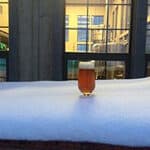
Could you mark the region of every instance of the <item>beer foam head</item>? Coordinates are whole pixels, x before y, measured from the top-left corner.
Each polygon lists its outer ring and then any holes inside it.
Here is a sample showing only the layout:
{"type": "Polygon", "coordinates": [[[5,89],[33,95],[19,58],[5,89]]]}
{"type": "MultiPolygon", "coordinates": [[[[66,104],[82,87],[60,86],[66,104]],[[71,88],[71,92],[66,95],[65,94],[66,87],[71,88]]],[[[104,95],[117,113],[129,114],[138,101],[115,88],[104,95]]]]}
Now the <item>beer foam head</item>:
{"type": "Polygon", "coordinates": [[[90,61],[86,62],[83,61],[79,62],[79,68],[82,69],[95,69],[95,61],[90,61]]]}

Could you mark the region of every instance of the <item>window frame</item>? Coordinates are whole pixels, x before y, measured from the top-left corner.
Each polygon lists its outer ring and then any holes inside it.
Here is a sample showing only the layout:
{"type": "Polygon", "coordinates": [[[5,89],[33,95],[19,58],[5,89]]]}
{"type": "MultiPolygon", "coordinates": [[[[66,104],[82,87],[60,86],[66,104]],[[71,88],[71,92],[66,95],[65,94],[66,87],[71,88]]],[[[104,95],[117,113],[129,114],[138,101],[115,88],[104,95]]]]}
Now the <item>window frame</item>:
{"type": "MultiPolygon", "coordinates": [[[[89,53],[70,52],[66,52],[66,50],[64,50],[64,80],[68,80],[67,77],[67,61],[70,60],[81,60],[79,61],[89,60],[112,61],[123,61],[125,64],[125,78],[130,78],[130,56],[131,46],[129,46],[129,52],[127,53],[93,53],[87,52],[89,53]]],[[[106,30],[106,32],[112,31],[111,30],[116,32],[118,30],[127,30],[125,29],[115,29],[108,28],[108,23],[109,23],[107,20],[107,28],[101,30],[106,30]]],[[[131,17],[132,17],[132,3],[130,4],[122,4],[126,6],[130,5],[131,17]]],[[[112,5],[121,6],[121,4],[109,4],[108,3],[107,8],[112,5]]],[[[128,29],[131,34],[132,20],[132,18],[131,20],[130,28],[128,29]]],[[[87,38],[86,43],[88,46],[89,34],[87,34],[87,38]]],[[[109,19],[109,9],[107,15],[108,21],[109,19]]],[[[87,22],[87,31],[88,31],[88,20],[87,22]]],[[[87,4],[87,8],[88,8],[90,4],[87,4]]],[[[130,42],[132,40],[129,40],[129,44],[130,42]]],[[[66,8],[66,4],[65,2],[65,6],[66,8]]],[[[105,4],[101,4],[99,5],[103,5],[105,4]]],[[[107,46],[106,44],[106,48],[107,50],[107,46]]],[[[88,14],[88,9],[87,12],[88,14]]],[[[82,28],[85,29],[86,29],[86,28],[82,28]]],[[[107,39],[107,37],[105,38],[107,39]]],[[[105,41],[107,42],[107,40],[105,41]]]]}

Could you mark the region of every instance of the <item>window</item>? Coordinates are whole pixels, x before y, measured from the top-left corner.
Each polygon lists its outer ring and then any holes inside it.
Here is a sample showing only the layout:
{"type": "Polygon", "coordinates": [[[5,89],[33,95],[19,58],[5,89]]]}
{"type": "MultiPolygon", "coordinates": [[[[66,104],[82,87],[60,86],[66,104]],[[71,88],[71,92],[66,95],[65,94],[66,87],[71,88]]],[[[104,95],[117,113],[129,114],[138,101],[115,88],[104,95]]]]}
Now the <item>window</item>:
{"type": "Polygon", "coordinates": [[[80,42],[83,41],[81,42],[86,42],[87,36],[87,30],[83,29],[79,29],[78,32],[78,41],[80,42]]]}
{"type": "MultiPolygon", "coordinates": [[[[110,65],[114,66],[114,69],[119,68],[120,64],[118,63],[112,63],[115,62],[121,62],[121,66],[123,64],[121,71],[123,73],[122,77],[124,78],[127,77],[127,71],[128,67],[127,64],[129,51],[130,31],[130,16],[131,0],[124,0],[124,2],[121,0],[109,0],[105,1],[101,0],[100,1],[96,0],[78,0],[74,1],[70,0],[66,0],[66,14],[69,15],[69,27],[65,29],[69,31],[69,37],[70,35],[69,41],[64,44],[66,44],[65,51],[65,56],[66,62],[68,62],[86,59],[87,60],[94,60],[98,62],[97,65],[108,64],[104,66],[110,65]],[[115,53],[115,60],[111,60],[111,59],[115,53]],[[124,53],[128,57],[123,57],[124,53]],[[122,20],[123,13],[125,13],[124,17],[122,20]],[[126,10],[129,10],[127,15],[126,10]],[[125,25],[129,23],[129,26],[125,25]],[[120,54],[122,54],[121,57],[120,59],[120,54]],[[93,53],[97,53],[96,55],[93,53]],[[122,16],[121,14],[122,11],[122,16]]],[[[103,73],[103,78],[108,78],[107,74],[103,73]]],[[[97,76],[101,76],[98,73],[97,76]]],[[[106,66],[104,70],[107,68],[106,66]]],[[[99,79],[99,77],[96,78],[99,79]]]]}
{"type": "Polygon", "coordinates": [[[81,52],[86,52],[86,44],[78,44],[77,47],[78,51],[81,52]]]}
{"type": "Polygon", "coordinates": [[[92,16],[92,25],[100,25],[104,23],[104,17],[102,16],[92,16]]]}
{"type": "Polygon", "coordinates": [[[78,26],[81,27],[79,26],[84,27],[88,26],[87,25],[87,22],[88,20],[88,25],[89,23],[89,19],[87,20],[87,17],[88,16],[78,16],[78,26]]]}

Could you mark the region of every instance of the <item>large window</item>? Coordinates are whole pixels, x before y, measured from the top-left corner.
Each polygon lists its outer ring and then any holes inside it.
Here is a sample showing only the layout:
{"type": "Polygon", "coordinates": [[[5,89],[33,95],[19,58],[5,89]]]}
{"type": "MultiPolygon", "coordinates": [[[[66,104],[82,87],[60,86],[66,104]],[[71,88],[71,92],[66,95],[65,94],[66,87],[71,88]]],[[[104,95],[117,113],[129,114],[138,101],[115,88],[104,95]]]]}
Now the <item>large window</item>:
{"type": "Polygon", "coordinates": [[[8,4],[8,0],[0,0],[0,81],[5,81],[6,79],[6,69],[7,71],[6,66],[7,62],[6,57],[7,57],[6,55],[6,51],[10,50],[9,49],[9,23],[8,10],[9,12],[8,7],[9,9],[8,4]]]}
{"type": "MultiPolygon", "coordinates": [[[[102,0],[75,0],[77,1],[71,0],[66,0],[66,16],[69,16],[69,25],[65,27],[69,34],[69,40],[65,44],[65,54],[66,62],[76,61],[83,60],[94,60],[97,62],[96,65],[97,73],[99,69],[105,68],[104,69],[103,75],[97,74],[97,78],[111,79],[116,77],[109,76],[105,74],[107,68],[114,70],[121,68],[120,71],[122,73],[121,77],[123,78],[127,77],[127,70],[128,68],[127,63],[129,51],[130,32],[131,12],[131,0],[106,0],[108,1],[102,0]],[[113,58],[113,60],[110,59],[113,58]]],[[[68,79],[75,79],[78,77],[73,75],[72,78],[68,74],[68,79]]],[[[72,69],[76,71],[78,69],[72,69]]],[[[69,68],[68,70],[73,70],[69,68]]],[[[69,67],[72,65],[68,65],[69,67]]]]}

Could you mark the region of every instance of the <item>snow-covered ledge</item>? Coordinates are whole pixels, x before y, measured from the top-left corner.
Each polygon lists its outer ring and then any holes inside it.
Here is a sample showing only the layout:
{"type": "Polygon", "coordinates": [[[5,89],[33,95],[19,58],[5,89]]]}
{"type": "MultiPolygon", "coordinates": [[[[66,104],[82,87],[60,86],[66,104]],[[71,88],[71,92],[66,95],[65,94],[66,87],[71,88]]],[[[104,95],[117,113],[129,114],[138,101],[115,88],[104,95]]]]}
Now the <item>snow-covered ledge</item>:
{"type": "Polygon", "coordinates": [[[40,82],[0,83],[0,139],[25,140],[35,140],[48,141],[46,140],[69,141],[92,142],[130,146],[150,146],[150,78],[142,78],[144,79],[124,80],[118,80],[96,81],[96,88],[93,95],[89,97],[83,97],[77,87],[77,81],[71,81],[55,82],[51,81],[47,82],[40,82]]]}

